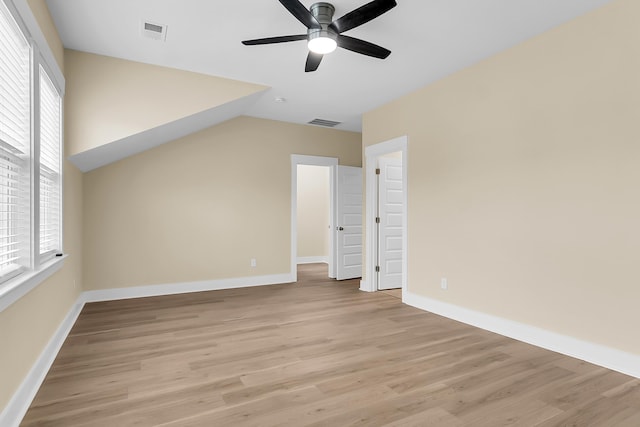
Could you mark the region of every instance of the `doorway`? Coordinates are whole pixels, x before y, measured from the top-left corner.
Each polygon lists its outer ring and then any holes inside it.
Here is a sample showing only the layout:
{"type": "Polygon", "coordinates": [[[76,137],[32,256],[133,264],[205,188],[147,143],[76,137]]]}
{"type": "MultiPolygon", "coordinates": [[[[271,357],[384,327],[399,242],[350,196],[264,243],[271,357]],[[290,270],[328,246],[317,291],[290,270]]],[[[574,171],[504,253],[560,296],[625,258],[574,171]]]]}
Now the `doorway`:
{"type": "Polygon", "coordinates": [[[366,174],[366,234],[365,279],[361,281],[360,290],[371,292],[392,288],[401,288],[404,296],[407,289],[408,277],[407,269],[408,241],[407,206],[408,195],[407,180],[407,152],[408,138],[404,136],[395,139],[370,146],[365,148],[366,174]]]}
{"type": "Polygon", "coordinates": [[[329,263],[329,257],[331,213],[330,201],[331,197],[330,179],[331,167],[323,166],[299,164],[297,169],[297,264],[329,263]]]}
{"type": "MultiPolygon", "coordinates": [[[[301,155],[291,155],[291,231],[291,252],[290,271],[291,281],[297,281],[298,247],[298,166],[302,165],[327,167],[329,170],[329,187],[330,191],[329,204],[329,222],[328,227],[330,231],[334,229],[335,221],[335,199],[333,195],[335,194],[335,171],[339,159],[328,157],[301,155]]],[[[328,255],[327,259],[328,267],[328,276],[335,279],[335,237],[333,232],[329,232],[328,241],[328,255]]]]}
{"type": "Polygon", "coordinates": [[[290,273],[291,281],[297,281],[298,249],[298,169],[300,165],[319,166],[328,167],[330,171],[329,227],[328,276],[339,280],[355,278],[360,278],[363,272],[362,257],[363,248],[362,241],[363,228],[362,217],[362,168],[349,166],[338,165],[338,158],[301,155],[291,155],[291,256],[290,273]]]}

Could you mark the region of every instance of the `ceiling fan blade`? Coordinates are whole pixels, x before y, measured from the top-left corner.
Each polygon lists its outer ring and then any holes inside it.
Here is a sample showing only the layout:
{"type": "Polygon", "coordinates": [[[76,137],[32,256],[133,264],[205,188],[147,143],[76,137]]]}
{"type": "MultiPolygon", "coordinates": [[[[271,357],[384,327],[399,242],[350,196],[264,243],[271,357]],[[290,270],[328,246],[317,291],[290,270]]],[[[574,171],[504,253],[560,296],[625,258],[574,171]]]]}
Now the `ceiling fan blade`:
{"type": "Polygon", "coordinates": [[[281,36],[265,38],[249,40],[242,41],[242,44],[247,45],[258,45],[279,43],[295,41],[304,40],[308,39],[306,34],[302,34],[300,35],[295,35],[281,36]]]}
{"type": "Polygon", "coordinates": [[[338,35],[337,42],[338,46],[351,51],[365,55],[381,59],[385,59],[390,55],[391,51],[382,47],[366,41],[343,35],[338,35]]]}
{"type": "Polygon", "coordinates": [[[346,14],[333,22],[329,27],[338,33],[342,33],[359,26],[372,20],[383,14],[396,6],[397,4],[395,0],[374,0],[346,14]]]}
{"type": "Polygon", "coordinates": [[[307,57],[305,68],[305,72],[311,72],[316,71],[323,57],[323,54],[318,54],[310,51],[307,57]]]}
{"type": "Polygon", "coordinates": [[[311,29],[312,28],[317,29],[321,28],[320,24],[307,8],[298,0],[279,0],[282,5],[295,17],[308,28],[311,29]]]}

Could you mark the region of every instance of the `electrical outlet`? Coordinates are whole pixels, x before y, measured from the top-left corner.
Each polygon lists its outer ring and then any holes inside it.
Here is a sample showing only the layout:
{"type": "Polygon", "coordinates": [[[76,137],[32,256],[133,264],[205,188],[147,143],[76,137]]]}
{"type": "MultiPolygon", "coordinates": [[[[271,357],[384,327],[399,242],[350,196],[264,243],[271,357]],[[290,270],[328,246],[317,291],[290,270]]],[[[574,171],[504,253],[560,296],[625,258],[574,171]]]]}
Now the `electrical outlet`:
{"type": "Polygon", "coordinates": [[[447,278],[441,278],[441,289],[443,290],[447,290],[448,288],[448,282],[447,278]]]}
{"type": "Polygon", "coordinates": [[[257,260],[254,258],[252,258],[250,264],[252,268],[253,268],[257,266],[257,260]]]}

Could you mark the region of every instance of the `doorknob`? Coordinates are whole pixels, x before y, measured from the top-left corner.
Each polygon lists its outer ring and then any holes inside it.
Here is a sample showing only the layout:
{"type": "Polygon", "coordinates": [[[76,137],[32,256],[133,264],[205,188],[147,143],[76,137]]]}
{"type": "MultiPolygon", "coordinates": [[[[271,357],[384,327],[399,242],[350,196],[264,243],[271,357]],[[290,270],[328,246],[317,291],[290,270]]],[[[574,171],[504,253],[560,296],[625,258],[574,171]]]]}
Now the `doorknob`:
{"type": "Polygon", "coordinates": [[[343,231],[345,229],[341,226],[336,228],[338,229],[336,230],[340,231],[343,231]]]}

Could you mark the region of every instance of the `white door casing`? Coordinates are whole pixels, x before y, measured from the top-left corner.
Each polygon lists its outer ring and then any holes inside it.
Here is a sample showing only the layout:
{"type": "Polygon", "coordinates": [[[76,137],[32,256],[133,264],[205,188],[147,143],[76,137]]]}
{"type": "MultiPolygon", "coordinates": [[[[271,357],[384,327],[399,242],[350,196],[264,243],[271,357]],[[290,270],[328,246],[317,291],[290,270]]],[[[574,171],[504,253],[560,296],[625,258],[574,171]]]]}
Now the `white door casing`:
{"type": "Polygon", "coordinates": [[[362,189],[362,167],[336,166],[336,225],[335,229],[336,253],[336,279],[341,280],[362,277],[362,238],[363,234],[362,205],[363,194],[362,189]]]}
{"type": "Polygon", "coordinates": [[[403,219],[403,191],[402,158],[379,157],[379,214],[380,222],[378,226],[378,265],[380,269],[378,277],[378,290],[402,288],[402,275],[403,253],[402,249],[403,219]]]}

